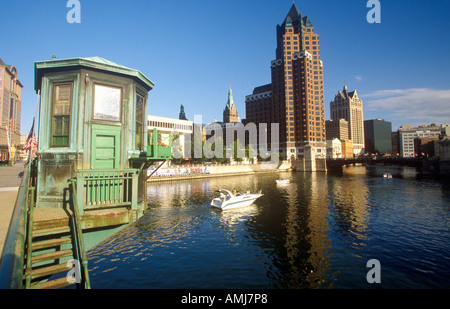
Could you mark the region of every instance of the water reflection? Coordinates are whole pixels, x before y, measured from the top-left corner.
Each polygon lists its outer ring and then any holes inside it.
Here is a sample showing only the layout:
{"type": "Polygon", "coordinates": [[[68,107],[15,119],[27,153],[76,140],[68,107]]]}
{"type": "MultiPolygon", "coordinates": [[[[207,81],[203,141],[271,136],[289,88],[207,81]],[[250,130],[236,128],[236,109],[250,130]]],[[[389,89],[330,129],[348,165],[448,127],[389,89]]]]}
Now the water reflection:
{"type": "Polygon", "coordinates": [[[257,205],[253,204],[247,207],[231,209],[226,211],[216,209],[212,209],[218,214],[216,214],[221,223],[230,227],[230,228],[235,227],[240,223],[249,221],[253,217],[257,215],[260,211],[257,205]]]}
{"type": "Polygon", "coordinates": [[[415,271],[433,277],[428,282],[445,281],[439,273],[439,265],[449,265],[447,254],[449,248],[448,233],[450,190],[433,181],[416,180],[411,170],[399,169],[392,179],[383,179],[384,169],[367,169],[357,166],[344,169],[341,175],[321,173],[279,173],[161,183],[152,183],[148,188],[148,212],[144,217],[89,252],[92,282],[93,287],[114,288],[298,288],[367,287],[365,262],[372,257],[382,259],[384,284],[390,279],[401,287],[408,287],[408,280],[417,284],[417,278],[411,279],[415,271]],[[261,190],[265,194],[249,207],[223,211],[208,206],[215,190],[222,188],[254,192],[261,190]],[[287,185],[276,185],[277,178],[288,178],[292,182],[287,185]]]}
{"type": "Polygon", "coordinates": [[[232,209],[224,211],[216,209],[212,209],[218,221],[218,226],[224,233],[227,242],[229,246],[234,247],[239,246],[242,242],[242,229],[245,229],[245,225],[251,224],[252,219],[260,212],[258,205],[253,204],[247,207],[232,209]]]}
{"type": "Polygon", "coordinates": [[[364,245],[364,241],[367,237],[366,233],[368,217],[369,216],[368,207],[369,190],[366,182],[365,173],[365,167],[353,167],[344,169],[344,173],[350,177],[334,178],[330,179],[330,188],[329,192],[330,208],[330,214],[332,217],[330,221],[334,223],[335,227],[333,227],[337,232],[349,240],[355,245],[364,245]]]}
{"type": "MultiPolygon", "coordinates": [[[[214,178],[198,181],[154,184],[148,188],[149,212],[132,227],[114,237],[102,246],[90,253],[97,271],[98,263],[113,263],[102,272],[117,270],[120,256],[128,255],[121,261],[126,262],[135,251],[139,251],[140,262],[134,265],[135,269],[148,268],[140,263],[151,257],[155,260],[163,259],[154,255],[169,254],[173,260],[178,250],[183,250],[198,257],[191,261],[191,268],[195,269],[200,260],[208,260],[215,256],[223,261],[223,256],[229,256],[239,271],[250,270],[254,273],[263,272],[265,279],[261,282],[249,281],[249,287],[257,286],[274,288],[317,288],[333,286],[330,274],[329,251],[331,244],[327,237],[329,208],[328,183],[326,174],[315,173],[301,174],[286,173],[282,175],[270,174],[258,177],[251,176],[214,178]],[[264,195],[251,206],[225,211],[218,210],[208,207],[214,191],[220,188],[235,188],[239,191],[263,191],[264,195]],[[277,185],[275,180],[280,177],[292,179],[290,185],[277,185]],[[255,265],[245,263],[251,260],[255,265]],[[253,260],[257,256],[258,263],[253,260]]],[[[214,272],[225,274],[231,265],[226,262],[215,267],[214,272]]],[[[202,282],[199,287],[208,287],[210,283],[202,282]]],[[[168,267],[177,261],[162,263],[168,267]]],[[[247,285],[240,282],[237,288],[247,285]]]]}
{"type": "Polygon", "coordinates": [[[329,281],[326,274],[329,265],[327,259],[329,243],[326,233],[327,227],[326,217],[328,202],[327,192],[328,188],[326,174],[314,173],[310,173],[302,175],[290,175],[293,179],[290,185],[277,186],[278,190],[282,193],[284,205],[278,205],[278,207],[284,207],[286,210],[281,223],[285,230],[281,235],[284,239],[280,239],[284,244],[286,259],[280,267],[282,270],[282,286],[288,288],[316,288],[329,286],[329,281]]]}

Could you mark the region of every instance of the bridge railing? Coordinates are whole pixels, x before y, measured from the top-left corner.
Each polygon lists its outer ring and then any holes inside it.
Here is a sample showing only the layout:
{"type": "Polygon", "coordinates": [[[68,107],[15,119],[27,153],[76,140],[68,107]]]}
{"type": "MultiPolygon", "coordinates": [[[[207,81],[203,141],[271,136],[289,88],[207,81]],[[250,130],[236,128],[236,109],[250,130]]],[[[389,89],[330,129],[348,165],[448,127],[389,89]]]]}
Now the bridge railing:
{"type": "Polygon", "coordinates": [[[347,159],[343,158],[333,159],[327,158],[327,166],[332,168],[341,167],[345,165],[349,165],[357,163],[360,163],[368,165],[375,164],[384,164],[384,165],[388,164],[404,166],[417,167],[422,167],[425,161],[434,161],[434,159],[420,158],[405,158],[399,157],[391,158],[393,157],[381,158],[360,157],[358,158],[349,158],[347,159]]]}

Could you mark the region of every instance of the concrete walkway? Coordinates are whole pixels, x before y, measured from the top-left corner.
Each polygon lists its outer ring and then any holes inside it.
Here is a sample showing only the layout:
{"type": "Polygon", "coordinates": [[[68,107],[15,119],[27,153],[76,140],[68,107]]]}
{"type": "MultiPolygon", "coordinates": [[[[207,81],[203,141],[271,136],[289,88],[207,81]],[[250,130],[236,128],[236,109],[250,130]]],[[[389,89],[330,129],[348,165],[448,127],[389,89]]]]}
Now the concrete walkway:
{"type": "Polygon", "coordinates": [[[3,251],[3,248],[12,214],[18,192],[18,188],[21,182],[22,173],[24,169],[24,162],[18,162],[13,166],[4,166],[0,167],[0,255],[3,251]]]}

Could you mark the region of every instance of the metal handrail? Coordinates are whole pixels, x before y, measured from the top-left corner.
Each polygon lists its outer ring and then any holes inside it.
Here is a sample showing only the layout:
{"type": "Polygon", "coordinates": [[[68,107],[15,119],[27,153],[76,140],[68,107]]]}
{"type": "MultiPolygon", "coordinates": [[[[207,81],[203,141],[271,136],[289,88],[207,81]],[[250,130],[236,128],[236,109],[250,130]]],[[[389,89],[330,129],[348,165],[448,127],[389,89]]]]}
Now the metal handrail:
{"type": "Polygon", "coordinates": [[[73,210],[73,226],[75,230],[73,234],[77,254],[77,258],[81,260],[82,273],[83,283],[83,288],[90,289],[90,283],[88,269],[88,261],[86,257],[85,250],[84,241],[82,231],[80,224],[80,217],[77,205],[77,202],[76,179],[71,179],[72,195],[71,203],[73,210]]]}
{"type": "Polygon", "coordinates": [[[29,208],[28,206],[28,218],[27,216],[28,222],[27,234],[28,236],[26,241],[27,243],[26,250],[26,256],[25,281],[25,288],[30,288],[32,275],[32,244],[33,236],[32,238],[33,231],[34,199],[34,187],[29,188],[29,189],[32,195],[31,196],[31,204],[29,208]]]}
{"type": "Polygon", "coordinates": [[[28,202],[31,173],[31,163],[28,163],[25,169],[19,189],[9,226],[2,254],[0,260],[0,289],[22,289],[23,287],[24,255],[25,255],[25,245],[27,233],[27,220],[29,204],[28,202]]]}

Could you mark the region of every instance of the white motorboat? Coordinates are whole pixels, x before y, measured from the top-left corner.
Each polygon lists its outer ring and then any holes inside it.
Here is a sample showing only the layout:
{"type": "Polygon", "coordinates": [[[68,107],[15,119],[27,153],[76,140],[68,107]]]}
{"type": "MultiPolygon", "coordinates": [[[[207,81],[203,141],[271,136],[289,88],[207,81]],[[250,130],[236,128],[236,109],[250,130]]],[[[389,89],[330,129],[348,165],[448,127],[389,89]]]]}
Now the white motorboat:
{"type": "Polygon", "coordinates": [[[290,182],[290,180],[288,179],[277,179],[276,182],[278,184],[289,184],[290,182]]]}
{"type": "Polygon", "coordinates": [[[244,194],[244,193],[237,192],[234,194],[230,191],[225,189],[221,189],[217,191],[220,195],[219,197],[212,199],[210,204],[212,207],[219,208],[223,210],[231,209],[241,207],[249,206],[257,199],[263,195],[261,192],[256,194],[252,194],[248,192],[244,194]]]}
{"type": "Polygon", "coordinates": [[[392,174],[390,173],[386,173],[382,176],[385,178],[391,179],[392,178],[392,174]]]}

